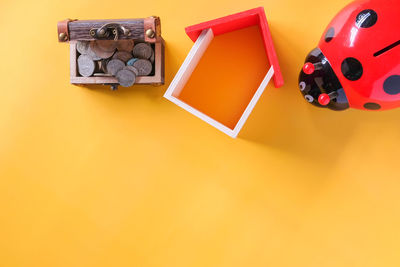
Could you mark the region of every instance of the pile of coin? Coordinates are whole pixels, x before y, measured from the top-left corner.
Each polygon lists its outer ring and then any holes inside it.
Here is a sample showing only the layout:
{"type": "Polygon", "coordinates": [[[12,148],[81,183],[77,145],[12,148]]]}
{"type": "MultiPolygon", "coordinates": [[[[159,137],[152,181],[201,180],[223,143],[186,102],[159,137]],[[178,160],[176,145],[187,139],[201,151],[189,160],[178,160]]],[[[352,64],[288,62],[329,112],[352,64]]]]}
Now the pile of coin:
{"type": "Polygon", "coordinates": [[[124,87],[132,86],[135,82],[137,76],[148,76],[152,74],[154,66],[153,66],[155,57],[154,50],[150,44],[146,43],[140,43],[134,44],[134,40],[120,40],[116,41],[112,40],[96,40],[94,41],[78,41],[76,47],[78,54],[77,64],[79,74],[84,77],[97,76],[113,76],[117,78],[119,84],[124,87]]]}

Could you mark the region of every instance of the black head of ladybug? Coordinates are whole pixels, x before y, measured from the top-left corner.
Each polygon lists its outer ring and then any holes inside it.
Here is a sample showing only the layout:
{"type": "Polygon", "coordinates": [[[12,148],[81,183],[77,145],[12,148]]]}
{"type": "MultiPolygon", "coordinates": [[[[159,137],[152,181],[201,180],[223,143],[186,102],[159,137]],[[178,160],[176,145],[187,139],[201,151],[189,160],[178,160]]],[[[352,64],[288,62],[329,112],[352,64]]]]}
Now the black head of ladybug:
{"type": "Polygon", "coordinates": [[[305,63],[299,77],[299,87],[306,101],[316,106],[323,108],[327,108],[338,111],[348,109],[349,105],[346,95],[341,85],[329,62],[320,49],[316,48],[310,52],[306,59],[305,63]]]}

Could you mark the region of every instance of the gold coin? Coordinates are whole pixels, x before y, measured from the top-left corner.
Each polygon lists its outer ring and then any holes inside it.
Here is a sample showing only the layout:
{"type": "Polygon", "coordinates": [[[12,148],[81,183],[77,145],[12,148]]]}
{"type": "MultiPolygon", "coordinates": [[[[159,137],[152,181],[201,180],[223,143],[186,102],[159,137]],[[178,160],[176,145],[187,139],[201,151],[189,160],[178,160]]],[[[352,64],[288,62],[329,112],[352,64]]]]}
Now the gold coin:
{"type": "Polygon", "coordinates": [[[118,43],[118,41],[110,40],[97,40],[93,42],[95,42],[97,47],[102,50],[106,52],[114,52],[117,47],[118,43]]]}
{"type": "Polygon", "coordinates": [[[96,41],[90,43],[90,48],[97,56],[98,57],[102,59],[106,59],[111,57],[114,53],[115,49],[111,51],[105,51],[99,47],[98,42],[96,41]]]}

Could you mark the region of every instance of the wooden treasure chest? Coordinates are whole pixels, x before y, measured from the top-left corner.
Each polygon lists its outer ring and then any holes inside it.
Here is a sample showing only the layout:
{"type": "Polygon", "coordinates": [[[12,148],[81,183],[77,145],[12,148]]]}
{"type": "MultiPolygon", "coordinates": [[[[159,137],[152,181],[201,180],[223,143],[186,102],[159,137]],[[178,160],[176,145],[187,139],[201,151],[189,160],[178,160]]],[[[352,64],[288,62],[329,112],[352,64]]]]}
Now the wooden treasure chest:
{"type": "Polygon", "coordinates": [[[144,19],[93,20],[66,20],[58,22],[58,38],[59,42],[70,42],[70,80],[72,84],[84,85],[97,84],[111,85],[112,89],[117,89],[119,85],[126,87],[138,84],[160,85],[164,84],[164,79],[165,43],[161,36],[161,29],[160,18],[152,16],[144,19]]]}

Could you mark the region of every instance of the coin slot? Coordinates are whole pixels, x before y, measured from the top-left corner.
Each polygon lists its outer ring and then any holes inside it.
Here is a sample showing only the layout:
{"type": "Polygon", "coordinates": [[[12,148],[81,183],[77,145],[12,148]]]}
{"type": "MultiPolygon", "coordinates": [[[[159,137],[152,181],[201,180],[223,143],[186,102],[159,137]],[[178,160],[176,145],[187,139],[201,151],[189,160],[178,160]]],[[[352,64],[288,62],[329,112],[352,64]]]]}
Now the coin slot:
{"type": "Polygon", "coordinates": [[[374,57],[377,57],[393,49],[399,45],[400,45],[400,40],[390,45],[379,51],[374,54],[374,57]]]}

